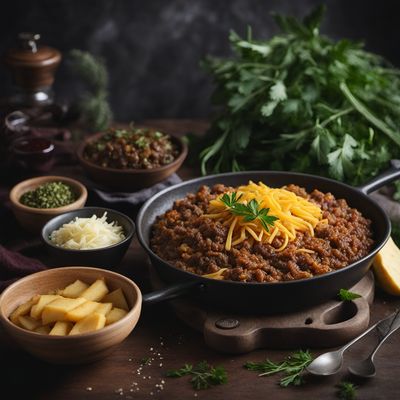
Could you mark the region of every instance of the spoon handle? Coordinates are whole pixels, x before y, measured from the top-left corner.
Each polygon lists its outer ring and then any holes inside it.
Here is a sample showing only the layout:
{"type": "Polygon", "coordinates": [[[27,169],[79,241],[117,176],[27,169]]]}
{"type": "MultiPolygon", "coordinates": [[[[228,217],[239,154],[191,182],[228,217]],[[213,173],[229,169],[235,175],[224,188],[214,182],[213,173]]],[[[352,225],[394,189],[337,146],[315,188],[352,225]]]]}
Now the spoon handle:
{"type": "Polygon", "coordinates": [[[391,334],[395,332],[399,327],[400,329],[400,309],[398,309],[394,317],[388,329],[385,334],[382,338],[378,343],[372,352],[369,357],[372,361],[377,352],[381,346],[391,334]]]}
{"type": "MultiPolygon", "coordinates": [[[[352,345],[358,341],[370,332],[376,328],[381,328],[385,329],[386,333],[385,332],[386,335],[391,328],[396,318],[399,317],[399,310],[396,311],[389,316],[388,317],[381,320],[376,323],[369,328],[358,336],[342,347],[339,351],[343,353],[346,350],[352,345]]],[[[400,323],[400,318],[398,318],[398,319],[400,323]]]]}

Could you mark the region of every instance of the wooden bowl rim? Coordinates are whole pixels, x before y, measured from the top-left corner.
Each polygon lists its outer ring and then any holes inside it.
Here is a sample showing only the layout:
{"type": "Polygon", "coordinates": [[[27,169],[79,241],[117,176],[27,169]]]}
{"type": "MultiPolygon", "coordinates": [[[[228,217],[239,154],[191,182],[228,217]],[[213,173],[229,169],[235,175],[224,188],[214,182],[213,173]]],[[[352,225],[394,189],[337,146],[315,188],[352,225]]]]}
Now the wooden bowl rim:
{"type": "Polygon", "coordinates": [[[49,215],[57,213],[58,214],[73,210],[85,203],[87,198],[88,193],[86,187],[80,182],[72,178],[54,175],[46,175],[32,178],[22,181],[15,185],[11,190],[9,196],[11,202],[14,207],[20,210],[35,214],[49,215]],[[78,191],[78,198],[72,203],[56,208],[46,208],[48,209],[30,207],[25,205],[20,202],[21,197],[27,190],[23,190],[24,187],[33,187],[35,188],[45,183],[56,181],[61,181],[70,185],[78,191]]]}
{"type": "Polygon", "coordinates": [[[187,155],[188,151],[188,147],[186,143],[179,137],[169,134],[168,134],[171,138],[171,140],[176,142],[180,147],[180,152],[178,156],[170,163],[163,166],[154,168],[146,169],[134,169],[130,168],[124,169],[120,169],[108,167],[102,167],[92,162],[85,159],[83,155],[83,152],[87,144],[107,134],[107,132],[101,132],[92,135],[84,139],[84,140],[79,146],[77,150],[77,156],[80,162],[84,165],[100,172],[105,171],[120,174],[141,174],[139,175],[153,173],[162,172],[170,168],[178,165],[183,162],[187,155]]]}
{"type": "Polygon", "coordinates": [[[65,341],[70,341],[79,338],[90,338],[99,335],[105,335],[113,330],[117,330],[123,326],[129,319],[141,309],[142,297],[141,291],[134,281],[121,274],[111,271],[93,267],[73,266],[68,267],[52,268],[29,275],[20,279],[9,286],[4,290],[0,296],[0,320],[13,330],[29,336],[32,335],[40,340],[65,341]],[[70,336],[47,335],[27,330],[16,325],[8,318],[10,317],[3,314],[2,303],[7,296],[11,294],[14,288],[23,283],[32,279],[32,277],[44,276],[51,271],[63,273],[70,270],[90,270],[97,273],[104,273],[113,275],[115,278],[120,279],[128,283],[134,290],[136,294],[136,302],[126,315],[118,321],[96,331],[78,334],[70,336]]]}
{"type": "MultiPolygon", "coordinates": [[[[41,237],[45,244],[58,250],[67,252],[75,254],[84,252],[85,253],[96,252],[100,250],[108,250],[119,246],[132,239],[136,232],[136,224],[130,217],[123,213],[119,211],[109,208],[93,206],[84,207],[68,211],[55,216],[45,223],[41,230],[41,237]],[[58,246],[54,244],[46,237],[45,232],[47,226],[52,223],[54,219],[58,218],[70,213],[77,213],[88,209],[101,210],[105,212],[110,212],[118,214],[124,218],[130,223],[131,229],[124,239],[119,242],[105,247],[101,247],[92,249],[68,249],[58,246]]],[[[76,217],[72,217],[71,222],[74,218],[76,217]]],[[[61,227],[62,225],[58,226],[61,227]]]]}

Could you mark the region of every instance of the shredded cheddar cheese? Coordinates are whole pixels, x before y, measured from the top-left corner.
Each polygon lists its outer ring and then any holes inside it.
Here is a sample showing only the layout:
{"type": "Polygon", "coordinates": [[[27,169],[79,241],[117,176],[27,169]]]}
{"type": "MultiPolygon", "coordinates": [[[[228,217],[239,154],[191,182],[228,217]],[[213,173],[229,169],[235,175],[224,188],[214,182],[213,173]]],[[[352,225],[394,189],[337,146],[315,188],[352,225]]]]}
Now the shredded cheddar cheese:
{"type": "MultiPolygon", "coordinates": [[[[231,213],[230,209],[221,200],[222,195],[215,199],[210,201],[208,211],[204,216],[218,221],[229,228],[225,245],[225,249],[229,251],[232,247],[237,245],[248,239],[252,241],[272,244],[275,238],[280,238],[282,243],[275,251],[280,251],[284,250],[289,242],[295,239],[297,232],[301,231],[304,232],[308,231],[314,237],[314,229],[318,223],[325,223],[328,221],[322,219],[322,212],[319,206],[307,200],[284,188],[272,188],[267,186],[261,182],[257,184],[251,181],[248,185],[240,186],[236,191],[241,203],[247,204],[254,199],[258,202],[261,208],[269,209],[269,214],[278,218],[269,229],[268,231],[263,227],[259,220],[246,221],[244,217],[231,213]]],[[[312,250],[304,249],[298,249],[300,251],[312,253],[312,250]]],[[[214,275],[219,273],[209,274],[214,275]]]]}
{"type": "Polygon", "coordinates": [[[209,278],[210,278],[218,280],[223,280],[223,273],[229,268],[221,268],[216,272],[208,274],[201,275],[204,277],[209,278]]]}

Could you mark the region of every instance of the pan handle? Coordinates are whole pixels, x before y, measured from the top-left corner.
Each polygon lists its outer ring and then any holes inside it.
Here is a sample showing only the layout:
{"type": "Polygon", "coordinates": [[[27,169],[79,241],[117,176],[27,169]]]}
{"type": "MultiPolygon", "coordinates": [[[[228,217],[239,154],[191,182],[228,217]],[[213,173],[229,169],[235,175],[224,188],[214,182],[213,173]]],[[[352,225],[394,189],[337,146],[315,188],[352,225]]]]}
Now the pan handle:
{"type": "Polygon", "coordinates": [[[170,300],[179,297],[195,290],[204,290],[204,284],[197,281],[186,281],[188,282],[179,283],[170,286],[164,289],[157,290],[143,295],[143,304],[152,304],[157,303],[163,301],[170,300]]]}
{"type": "Polygon", "coordinates": [[[400,178],[400,160],[391,160],[392,167],[365,184],[357,187],[359,190],[365,194],[368,194],[380,188],[386,184],[390,183],[400,178]]]}

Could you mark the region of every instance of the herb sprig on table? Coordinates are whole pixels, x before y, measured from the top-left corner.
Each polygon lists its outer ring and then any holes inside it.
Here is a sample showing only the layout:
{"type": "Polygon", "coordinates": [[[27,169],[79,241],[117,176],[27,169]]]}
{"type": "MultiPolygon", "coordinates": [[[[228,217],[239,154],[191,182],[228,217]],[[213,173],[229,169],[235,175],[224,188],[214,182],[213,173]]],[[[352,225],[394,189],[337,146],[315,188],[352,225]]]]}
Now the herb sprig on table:
{"type": "Polygon", "coordinates": [[[341,381],[337,386],[338,390],[337,394],[339,399],[346,400],[355,400],[356,398],[356,390],[357,386],[350,382],[345,381],[341,381]]]}
{"type": "Polygon", "coordinates": [[[254,220],[258,220],[266,231],[269,232],[269,226],[274,226],[274,221],[278,220],[278,218],[269,214],[269,208],[260,208],[260,204],[254,198],[247,204],[238,202],[242,196],[242,195],[237,196],[237,192],[230,193],[232,194],[225,193],[220,199],[222,203],[224,203],[231,213],[235,215],[242,216],[245,222],[250,222],[254,220]]]}
{"type": "Polygon", "coordinates": [[[171,370],[167,372],[167,377],[180,377],[188,375],[191,375],[192,377],[190,381],[194,389],[197,390],[206,389],[212,386],[223,384],[227,383],[227,373],[223,367],[214,367],[209,365],[206,361],[202,361],[194,367],[190,364],[185,364],[182,368],[175,370],[171,370]]]}
{"type": "Polygon", "coordinates": [[[258,169],[278,169],[304,171],[328,176],[354,184],[359,184],[387,167],[389,159],[400,157],[400,70],[394,68],[378,55],[365,51],[362,45],[345,39],[336,42],[319,34],[319,27],[325,8],[319,7],[301,21],[289,16],[273,15],[282,32],[268,40],[255,40],[250,29],[245,39],[232,32],[229,38],[235,54],[231,59],[206,59],[205,66],[212,76],[216,86],[213,98],[220,111],[214,120],[201,153],[202,173],[258,169]]]}
{"type": "Polygon", "coordinates": [[[280,381],[280,385],[284,387],[291,385],[297,386],[304,383],[302,373],[308,365],[312,362],[313,358],[309,351],[302,351],[300,350],[287,357],[284,361],[276,363],[271,361],[268,359],[265,361],[256,363],[252,362],[248,362],[243,366],[248,370],[260,372],[259,376],[265,376],[277,373],[283,373],[284,377],[280,381]]]}

